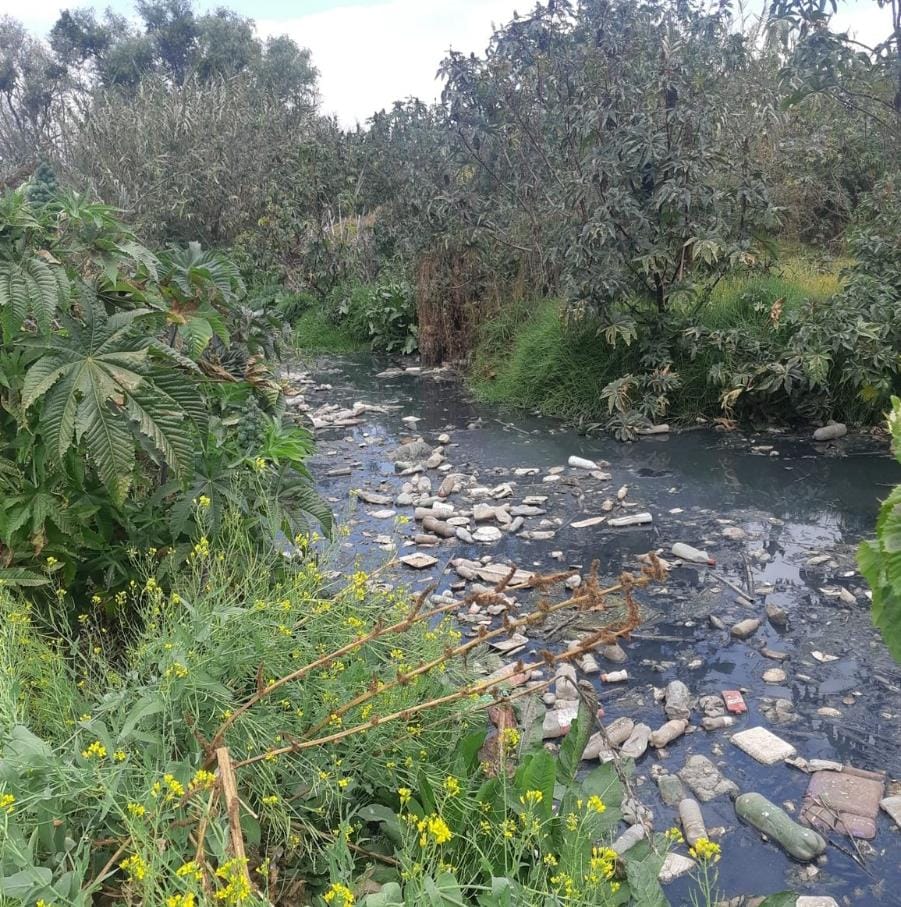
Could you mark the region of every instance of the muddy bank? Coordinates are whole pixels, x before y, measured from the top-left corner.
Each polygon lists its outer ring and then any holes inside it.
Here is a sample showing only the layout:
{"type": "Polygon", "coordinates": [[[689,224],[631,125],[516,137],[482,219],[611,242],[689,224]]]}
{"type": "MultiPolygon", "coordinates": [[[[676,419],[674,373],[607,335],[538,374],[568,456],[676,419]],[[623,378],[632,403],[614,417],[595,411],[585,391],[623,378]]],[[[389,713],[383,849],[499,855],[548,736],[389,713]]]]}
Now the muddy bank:
{"type": "MultiPolygon", "coordinates": [[[[417,589],[437,582],[439,595],[462,595],[463,579],[451,561],[486,561],[551,573],[566,566],[584,574],[596,559],[605,578],[639,567],[638,555],[657,548],[673,566],[665,584],[643,592],[644,624],[619,653],[596,653],[598,670],[584,675],[595,684],[608,724],[622,717],[656,730],[672,719],[661,693],[676,679],[685,684],[687,731],[660,747],[649,747],[637,760],[637,791],[659,830],[678,823],[679,789],[692,787],[681,775],[692,757],[706,757],[731,785],[700,806],[708,831],[720,834],[722,889],[730,897],[792,889],[802,894],[832,895],[840,904],[901,904],[901,834],[885,811],[878,811],[870,842],[830,830],[825,855],[803,864],[737,817],[730,793],[759,792],[797,820],[817,759],[886,774],[883,794],[896,793],[901,770],[901,674],[870,625],[867,591],[854,563],[854,546],[871,528],[879,497],[899,478],[897,466],[877,444],[850,436],[823,445],[770,433],[751,436],[702,432],[650,437],[632,445],[581,437],[548,420],[532,419],[473,404],[453,374],[437,371],[398,374],[367,356],[292,370],[298,393],[292,404],[314,416],[319,448],[313,465],[324,493],[351,531],[340,543],[343,562],[377,566],[390,556],[423,555],[422,569],[398,565],[393,578],[417,589]],[[732,736],[759,726],[772,732],[788,749],[768,766],[732,736]],[[747,707],[732,726],[703,730],[724,690],[740,690],[747,707]],[[679,542],[704,550],[717,564],[677,563],[670,546],[679,542]],[[607,684],[598,675],[624,670],[627,681],[607,684]],[[595,469],[567,465],[572,456],[594,461],[595,469]],[[431,523],[415,519],[417,505],[429,507],[431,523]]],[[[527,658],[548,644],[564,646],[579,634],[578,626],[565,626],[551,638],[527,638],[517,656],[527,658]]],[[[462,621],[464,632],[498,624],[503,614],[481,613],[462,621]]],[[[681,903],[684,882],[675,880],[665,890],[673,903],[681,903]]]]}

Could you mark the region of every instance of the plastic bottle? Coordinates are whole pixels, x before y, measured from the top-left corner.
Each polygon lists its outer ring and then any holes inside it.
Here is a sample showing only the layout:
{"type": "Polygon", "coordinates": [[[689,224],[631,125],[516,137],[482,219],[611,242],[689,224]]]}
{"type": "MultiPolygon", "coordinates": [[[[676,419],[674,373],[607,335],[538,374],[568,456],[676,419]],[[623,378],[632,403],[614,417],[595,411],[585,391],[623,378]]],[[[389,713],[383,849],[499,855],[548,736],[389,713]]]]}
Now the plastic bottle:
{"type": "Polygon", "coordinates": [[[710,566],[714,566],[716,561],[707,554],[707,552],[693,547],[684,543],[678,542],[673,545],[671,549],[673,556],[689,562],[706,564],[710,566]]]}

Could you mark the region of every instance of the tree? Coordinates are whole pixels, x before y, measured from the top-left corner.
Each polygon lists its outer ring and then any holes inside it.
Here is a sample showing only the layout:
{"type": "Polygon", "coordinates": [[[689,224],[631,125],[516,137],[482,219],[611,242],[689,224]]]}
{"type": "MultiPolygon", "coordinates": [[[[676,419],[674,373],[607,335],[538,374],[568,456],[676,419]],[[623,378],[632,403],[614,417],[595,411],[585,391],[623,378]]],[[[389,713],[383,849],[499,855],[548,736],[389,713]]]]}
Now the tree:
{"type": "Polygon", "coordinates": [[[59,65],[42,43],[30,37],[18,21],[6,16],[0,18],[0,174],[14,170],[24,164],[33,163],[41,155],[50,155],[69,114],[64,103],[68,83],[65,68],[59,65]]]}
{"type": "Polygon", "coordinates": [[[753,52],[741,35],[734,34],[725,8],[666,2],[635,4],[619,0],[592,0],[573,10],[568,3],[539,4],[532,15],[498,30],[484,59],[452,53],[441,67],[447,83],[442,100],[462,154],[448,193],[475,232],[490,232],[499,243],[540,256],[549,279],[557,267],[570,300],[597,313],[609,326],[627,336],[631,328],[617,326],[624,306],[635,317],[650,300],[657,315],[667,312],[673,299],[702,294],[727,269],[753,260],[756,244],[775,223],[762,175],[753,155],[755,131],[765,125],[769,104],[766,98],[754,105],[743,104],[753,70],[753,52]]]}

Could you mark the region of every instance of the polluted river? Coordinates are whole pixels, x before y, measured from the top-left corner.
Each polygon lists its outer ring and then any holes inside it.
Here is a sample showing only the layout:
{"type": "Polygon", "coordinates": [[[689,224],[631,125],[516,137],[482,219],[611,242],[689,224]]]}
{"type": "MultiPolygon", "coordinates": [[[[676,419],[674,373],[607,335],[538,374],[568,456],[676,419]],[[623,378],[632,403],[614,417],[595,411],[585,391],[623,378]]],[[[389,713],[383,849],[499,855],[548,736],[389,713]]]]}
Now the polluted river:
{"type": "MultiPolygon", "coordinates": [[[[573,570],[572,588],[597,564],[601,583],[615,582],[622,571],[640,572],[643,555],[656,550],[669,568],[664,580],[637,591],[643,622],[630,636],[575,661],[577,681],[590,681],[619,745],[638,754],[633,781],[637,821],[661,831],[678,824],[684,798],[698,802],[709,837],[721,844],[720,885],[727,904],[751,904],[748,898],[791,889],[805,906],[901,904],[901,673],[870,624],[868,588],[856,569],[854,548],[871,532],[879,501],[901,477],[885,443],[853,434],[823,444],[777,432],[720,432],[707,428],[647,436],[631,444],[577,434],[558,423],[475,403],[457,374],[445,369],[397,368],[366,355],[297,364],[285,375],[294,392],[288,404],[313,422],[318,448],[311,464],[321,492],[349,533],[336,542],[340,568],[389,566],[380,577],[417,592],[435,585],[434,601],[462,600],[480,579],[473,571],[491,564],[542,574],[573,570]],[[779,843],[780,830],[763,826],[755,793],[785,812],[795,843],[779,843]],[[661,746],[647,745],[647,733],[668,723],[675,738],[661,746]],[[812,821],[826,846],[807,851],[812,821]]],[[[576,613],[503,642],[481,660],[485,674],[572,645],[586,628],[576,613]]],[[[543,688],[547,745],[558,743],[568,720],[567,676],[543,688]]],[[[460,608],[460,630],[469,636],[503,625],[503,608],[460,608]]],[[[663,889],[672,904],[689,903],[687,868],[675,865],[663,889]]],[[[529,593],[510,592],[523,612],[530,607],[529,593]]],[[[595,760],[621,756],[595,745],[595,760]]]]}

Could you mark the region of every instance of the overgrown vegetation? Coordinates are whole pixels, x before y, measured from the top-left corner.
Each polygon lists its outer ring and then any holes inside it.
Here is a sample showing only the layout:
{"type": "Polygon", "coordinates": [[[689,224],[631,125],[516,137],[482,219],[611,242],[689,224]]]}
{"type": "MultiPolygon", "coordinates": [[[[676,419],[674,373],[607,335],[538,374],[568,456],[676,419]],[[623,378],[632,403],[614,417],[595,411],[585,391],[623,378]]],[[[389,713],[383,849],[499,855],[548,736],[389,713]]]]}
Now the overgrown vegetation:
{"type": "MultiPolygon", "coordinates": [[[[307,472],[313,437],[286,412],[278,362],[293,349],[466,359],[482,395],[630,437],[663,418],[875,421],[901,387],[901,199],[898,191],[901,25],[872,49],[829,31],[828,3],[776,0],[764,20],[749,22],[728,2],[547,1],[496,30],[484,55],[449,54],[439,103],[399,102],[350,133],[319,113],[314,61],[288,37],[258,39],[252,22],[227,10],[196,14],[188,0],[139,0],[137,19],[66,10],[43,41],[6,16],[0,22],[0,888],[2,904],[329,905],[665,904],[657,872],[678,834],[654,835],[620,859],[609,847],[630,782],[628,764],[575,774],[598,711],[588,692],[557,756],[542,748],[533,701],[472,674],[486,641],[567,607],[607,610],[608,624],[584,645],[613,641],[639,622],[632,590],[663,576],[659,562],[602,590],[595,576],[570,597],[464,642],[449,620],[450,610],[362,572],[333,574],[323,540],[333,523],[307,472]]],[[[874,588],[874,616],[894,652],[899,648],[898,490],[884,502],[875,540],[861,548],[861,566],[874,588]]],[[[716,844],[696,842],[696,903],[717,902],[716,844]]],[[[516,669],[551,668],[575,649],[516,669]]]]}
{"type": "Polygon", "coordinates": [[[247,522],[271,539],[278,530],[294,536],[310,514],[328,527],[331,517],[311,488],[304,463],[312,447],[308,430],[282,420],[279,387],[265,359],[278,339],[268,320],[243,305],[244,286],[233,263],[194,244],[153,254],[104,206],[71,193],[37,204],[21,189],[3,197],[0,260],[2,422],[0,535],[4,582],[38,586],[48,582],[41,568],[50,563],[66,587],[110,605],[132,577],[125,551],[135,547],[168,553],[165,562],[176,566],[190,553],[189,518],[193,502],[203,496],[213,501],[214,524],[229,503],[239,508],[247,522]]]}
{"type": "MultiPolygon", "coordinates": [[[[874,624],[879,628],[888,647],[896,659],[901,661],[901,485],[897,485],[882,503],[876,525],[876,539],[861,543],[858,554],[860,569],[873,591],[872,615],[874,624]]],[[[888,427],[892,440],[894,454],[901,464],[901,400],[893,397],[891,413],[888,418],[888,427]]]]}

